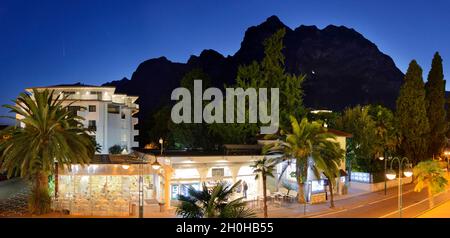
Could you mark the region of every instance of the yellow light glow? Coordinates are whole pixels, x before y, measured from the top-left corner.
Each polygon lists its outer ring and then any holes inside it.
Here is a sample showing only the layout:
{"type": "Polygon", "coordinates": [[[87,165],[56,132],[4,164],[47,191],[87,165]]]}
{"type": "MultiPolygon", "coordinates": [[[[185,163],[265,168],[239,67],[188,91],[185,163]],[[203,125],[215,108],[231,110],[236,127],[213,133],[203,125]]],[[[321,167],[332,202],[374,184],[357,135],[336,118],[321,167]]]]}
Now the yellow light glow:
{"type": "Polygon", "coordinates": [[[396,178],[396,174],[391,173],[393,174],[389,173],[385,175],[387,176],[386,177],[390,180],[392,180],[396,178]]]}
{"type": "Polygon", "coordinates": [[[404,171],[404,175],[407,177],[411,177],[413,174],[413,172],[411,171],[404,171]]]}

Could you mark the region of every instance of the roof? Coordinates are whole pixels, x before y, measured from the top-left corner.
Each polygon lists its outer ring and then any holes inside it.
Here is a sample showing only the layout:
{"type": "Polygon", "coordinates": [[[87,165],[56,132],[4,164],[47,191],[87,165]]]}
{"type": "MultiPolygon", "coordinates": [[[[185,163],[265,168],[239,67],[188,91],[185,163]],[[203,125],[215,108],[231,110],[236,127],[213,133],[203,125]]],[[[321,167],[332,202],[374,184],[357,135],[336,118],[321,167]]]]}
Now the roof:
{"type": "Polygon", "coordinates": [[[93,159],[91,160],[90,164],[128,164],[139,163],[143,162],[136,156],[132,155],[123,155],[117,154],[119,155],[113,155],[104,154],[100,155],[95,155],[93,159]]]}
{"type": "MultiPolygon", "coordinates": [[[[162,156],[176,157],[197,156],[215,156],[238,155],[261,155],[262,151],[261,152],[262,146],[260,145],[242,145],[242,146],[230,148],[231,147],[214,150],[207,150],[209,151],[199,149],[173,150],[164,150],[162,156]]],[[[134,150],[147,154],[150,154],[158,156],[160,155],[160,149],[146,149],[138,148],[134,150]]]]}
{"type": "Polygon", "coordinates": [[[327,128],[327,132],[331,133],[337,136],[349,138],[352,138],[353,136],[352,134],[338,130],[329,128],[327,128]]]}
{"type": "Polygon", "coordinates": [[[101,86],[93,85],[83,84],[79,82],[76,83],[72,84],[63,84],[47,86],[37,87],[31,87],[34,88],[72,88],[76,87],[83,88],[116,88],[112,86],[101,86]]]}

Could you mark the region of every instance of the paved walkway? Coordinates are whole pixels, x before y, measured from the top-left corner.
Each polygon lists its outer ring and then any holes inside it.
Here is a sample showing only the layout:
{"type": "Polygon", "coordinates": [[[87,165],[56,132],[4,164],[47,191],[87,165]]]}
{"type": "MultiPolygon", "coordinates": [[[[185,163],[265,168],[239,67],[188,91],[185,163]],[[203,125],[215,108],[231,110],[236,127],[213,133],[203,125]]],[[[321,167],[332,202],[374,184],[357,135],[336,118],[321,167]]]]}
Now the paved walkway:
{"type": "MultiPolygon", "coordinates": [[[[347,195],[335,195],[334,198],[335,204],[335,208],[330,208],[330,204],[329,200],[323,203],[315,204],[299,204],[295,202],[293,203],[283,203],[281,206],[270,203],[268,205],[268,213],[269,217],[278,218],[292,218],[307,217],[311,217],[319,215],[326,213],[337,211],[344,209],[344,204],[346,208],[347,207],[353,205],[357,206],[366,201],[375,194],[378,194],[377,199],[385,198],[384,195],[384,191],[375,192],[371,192],[364,190],[352,188],[350,184],[347,195]]],[[[259,217],[263,217],[263,213],[260,209],[257,215],[259,217]]],[[[388,194],[393,194],[394,192],[388,190],[388,194]]]]}
{"type": "Polygon", "coordinates": [[[26,182],[25,182],[21,179],[17,178],[13,178],[13,179],[2,181],[0,183],[0,200],[9,198],[10,197],[19,192],[25,187],[26,187],[26,182]]]}
{"type": "MultiPolygon", "coordinates": [[[[282,217],[286,218],[291,217],[307,217],[341,209],[337,206],[334,210],[329,208],[329,201],[325,203],[311,205],[307,203],[306,205],[295,203],[284,203],[280,206],[270,203],[268,204],[270,217],[282,217]]],[[[20,179],[14,179],[9,181],[0,183],[0,200],[13,196],[21,191],[26,185],[26,183],[20,179]]],[[[160,212],[154,207],[147,207],[145,211],[144,217],[149,218],[171,218],[176,217],[174,208],[164,212],[160,212]]],[[[347,195],[335,196],[336,205],[340,201],[352,201],[354,200],[349,198],[356,198],[356,200],[366,200],[363,198],[357,198],[366,194],[372,194],[366,191],[355,189],[350,187],[347,195]]],[[[85,216],[62,215],[58,213],[51,213],[42,217],[55,217],[66,218],[87,217],[85,216]]],[[[263,216],[262,210],[257,210],[257,215],[259,218],[263,216]]],[[[129,218],[137,217],[137,215],[131,216],[129,218]]]]}
{"type": "Polygon", "coordinates": [[[435,207],[432,209],[425,212],[417,217],[418,218],[450,218],[450,201],[448,201],[444,203],[435,207]]]}
{"type": "MultiPolygon", "coordinates": [[[[278,218],[324,217],[382,217],[397,217],[397,188],[391,188],[387,190],[387,195],[384,195],[384,191],[374,192],[369,192],[362,190],[355,189],[350,187],[348,195],[335,196],[335,208],[329,208],[329,201],[319,204],[312,204],[284,203],[280,205],[269,202],[268,206],[268,210],[269,217],[278,218]],[[385,212],[386,209],[390,211],[385,212]]],[[[431,210],[427,210],[427,203],[424,199],[426,196],[425,191],[418,193],[413,192],[413,184],[406,184],[403,191],[405,196],[404,200],[405,210],[405,217],[450,217],[450,200],[449,202],[450,192],[436,196],[435,200],[437,207],[431,210]],[[415,213],[408,212],[405,208],[410,206],[414,206],[415,213]],[[424,208],[417,209],[419,206],[424,208]]],[[[7,182],[0,182],[0,201],[10,198],[21,191],[27,184],[18,178],[7,182]]],[[[171,218],[176,217],[174,208],[160,213],[156,206],[146,208],[144,217],[149,218],[171,218]]],[[[86,216],[63,215],[56,213],[52,213],[41,217],[77,218],[86,216]]],[[[257,209],[257,217],[263,217],[263,213],[261,209],[257,209]]],[[[126,217],[129,218],[137,218],[137,215],[126,217]]]]}

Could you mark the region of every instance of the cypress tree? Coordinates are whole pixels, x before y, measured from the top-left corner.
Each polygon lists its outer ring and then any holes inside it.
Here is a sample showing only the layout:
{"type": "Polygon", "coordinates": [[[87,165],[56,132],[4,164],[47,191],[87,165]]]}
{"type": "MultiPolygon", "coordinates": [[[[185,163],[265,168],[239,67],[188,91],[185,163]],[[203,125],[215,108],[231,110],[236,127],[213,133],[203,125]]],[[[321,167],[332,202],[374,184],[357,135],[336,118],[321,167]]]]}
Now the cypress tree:
{"type": "Polygon", "coordinates": [[[409,158],[412,163],[417,164],[419,161],[427,159],[428,145],[426,136],[429,134],[429,125],[426,111],[425,88],[422,76],[422,69],[414,59],[409,65],[406,75],[397,100],[396,116],[398,129],[401,135],[401,150],[405,156],[409,158]]]}
{"type": "Polygon", "coordinates": [[[430,71],[428,77],[426,85],[426,92],[427,114],[429,123],[430,131],[428,138],[428,142],[429,146],[428,151],[428,156],[433,157],[439,154],[442,150],[445,145],[446,141],[446,136],[445,136],[447,128],[445,104],[445,83],[444,79],[442,63],[442,59],[437,51],[433,58],[430,71]]]}

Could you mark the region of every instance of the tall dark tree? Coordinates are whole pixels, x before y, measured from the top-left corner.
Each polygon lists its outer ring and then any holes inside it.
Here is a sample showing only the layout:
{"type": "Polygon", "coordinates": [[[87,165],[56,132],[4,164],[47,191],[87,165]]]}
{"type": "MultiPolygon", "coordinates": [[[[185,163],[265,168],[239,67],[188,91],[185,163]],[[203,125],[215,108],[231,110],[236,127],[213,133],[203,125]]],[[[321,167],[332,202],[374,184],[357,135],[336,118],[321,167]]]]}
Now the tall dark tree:
{"type": "MultiPolygon", "coordinates": [[[[184,123],[176,124],[168,120],[168,126],[172,139],[174,140],[172,144],[176,147],[187,148],[201,148],[207,150],[214,147],[217,139],[209,135],[208,124],[204,123],[184,123]]],[[[193,106],[194,84],[195,80],[202,80],[202,93],[211,86],[211,80],[209,76],[202,69],[196,68],[185,74],[180,82],[180,86],[188,89],[192,95],[191,102],[193,106]]],[[[194,122],[194,116],[192,113],[191,117],[191,121],[194,122]]],[[[207,102],[203,102],[203,106],[205,106],[207,102]]]]}
{"type": "Polygon", "coordinates": [[[429,123],[430,131],[428,138],[429,147],[428,150],[428,156],[433,157],[439,154],[442,150],[445,145],[445,136],[447,128],[446,116],[445,103],[445,83],[444,79],[442,63],[442,59],[437,51],[434,56],[426,85],[426,92],[427,114],[429,123]]]}
{"type": "MultiPolygon", "coordinates": [[[[253,61],[250,65],[239,66],[236,79],[236,87],[247,89],[248,88],[256,88],[254,89],[264,88],[268,88],[268,102],[271,102],[272,95],[270,93],[271,88],[279,88],[279,120],[280,128],[290,128],[290,116],[297,118],[301,118],[305,116],[305,109],[303,103],[303,90],[302,85],[306,78],[305,74],[297,75],[299,76],[285,72],[285,57],[283,54],[284,45],[283,40],[286,33],[286,28],[282,28],[263,41],[264,49],[264,59],[260,62],[253,61]]],[[[242,125],[232,125],[240,130],[246,132],[253,137],[258,126],[254,124],[247,124],[243,130],[241,129],[242,125]]],[[[230,125],[225,125],[227,130],[230,128],[230,125]]]]}
{"type": "Polygon", "coordinates": [[[428,147],[427,136],[430,130],[426,111],[425,88],[422,76],[422,69],[415,60],[412,60],[409,66],[402,85],[400,91],[397,101],[396,116],[398,129],[401,136],[401,142],[400,146],[403,154],[411,160],[415,164],[427,158],[428,147]]]}

